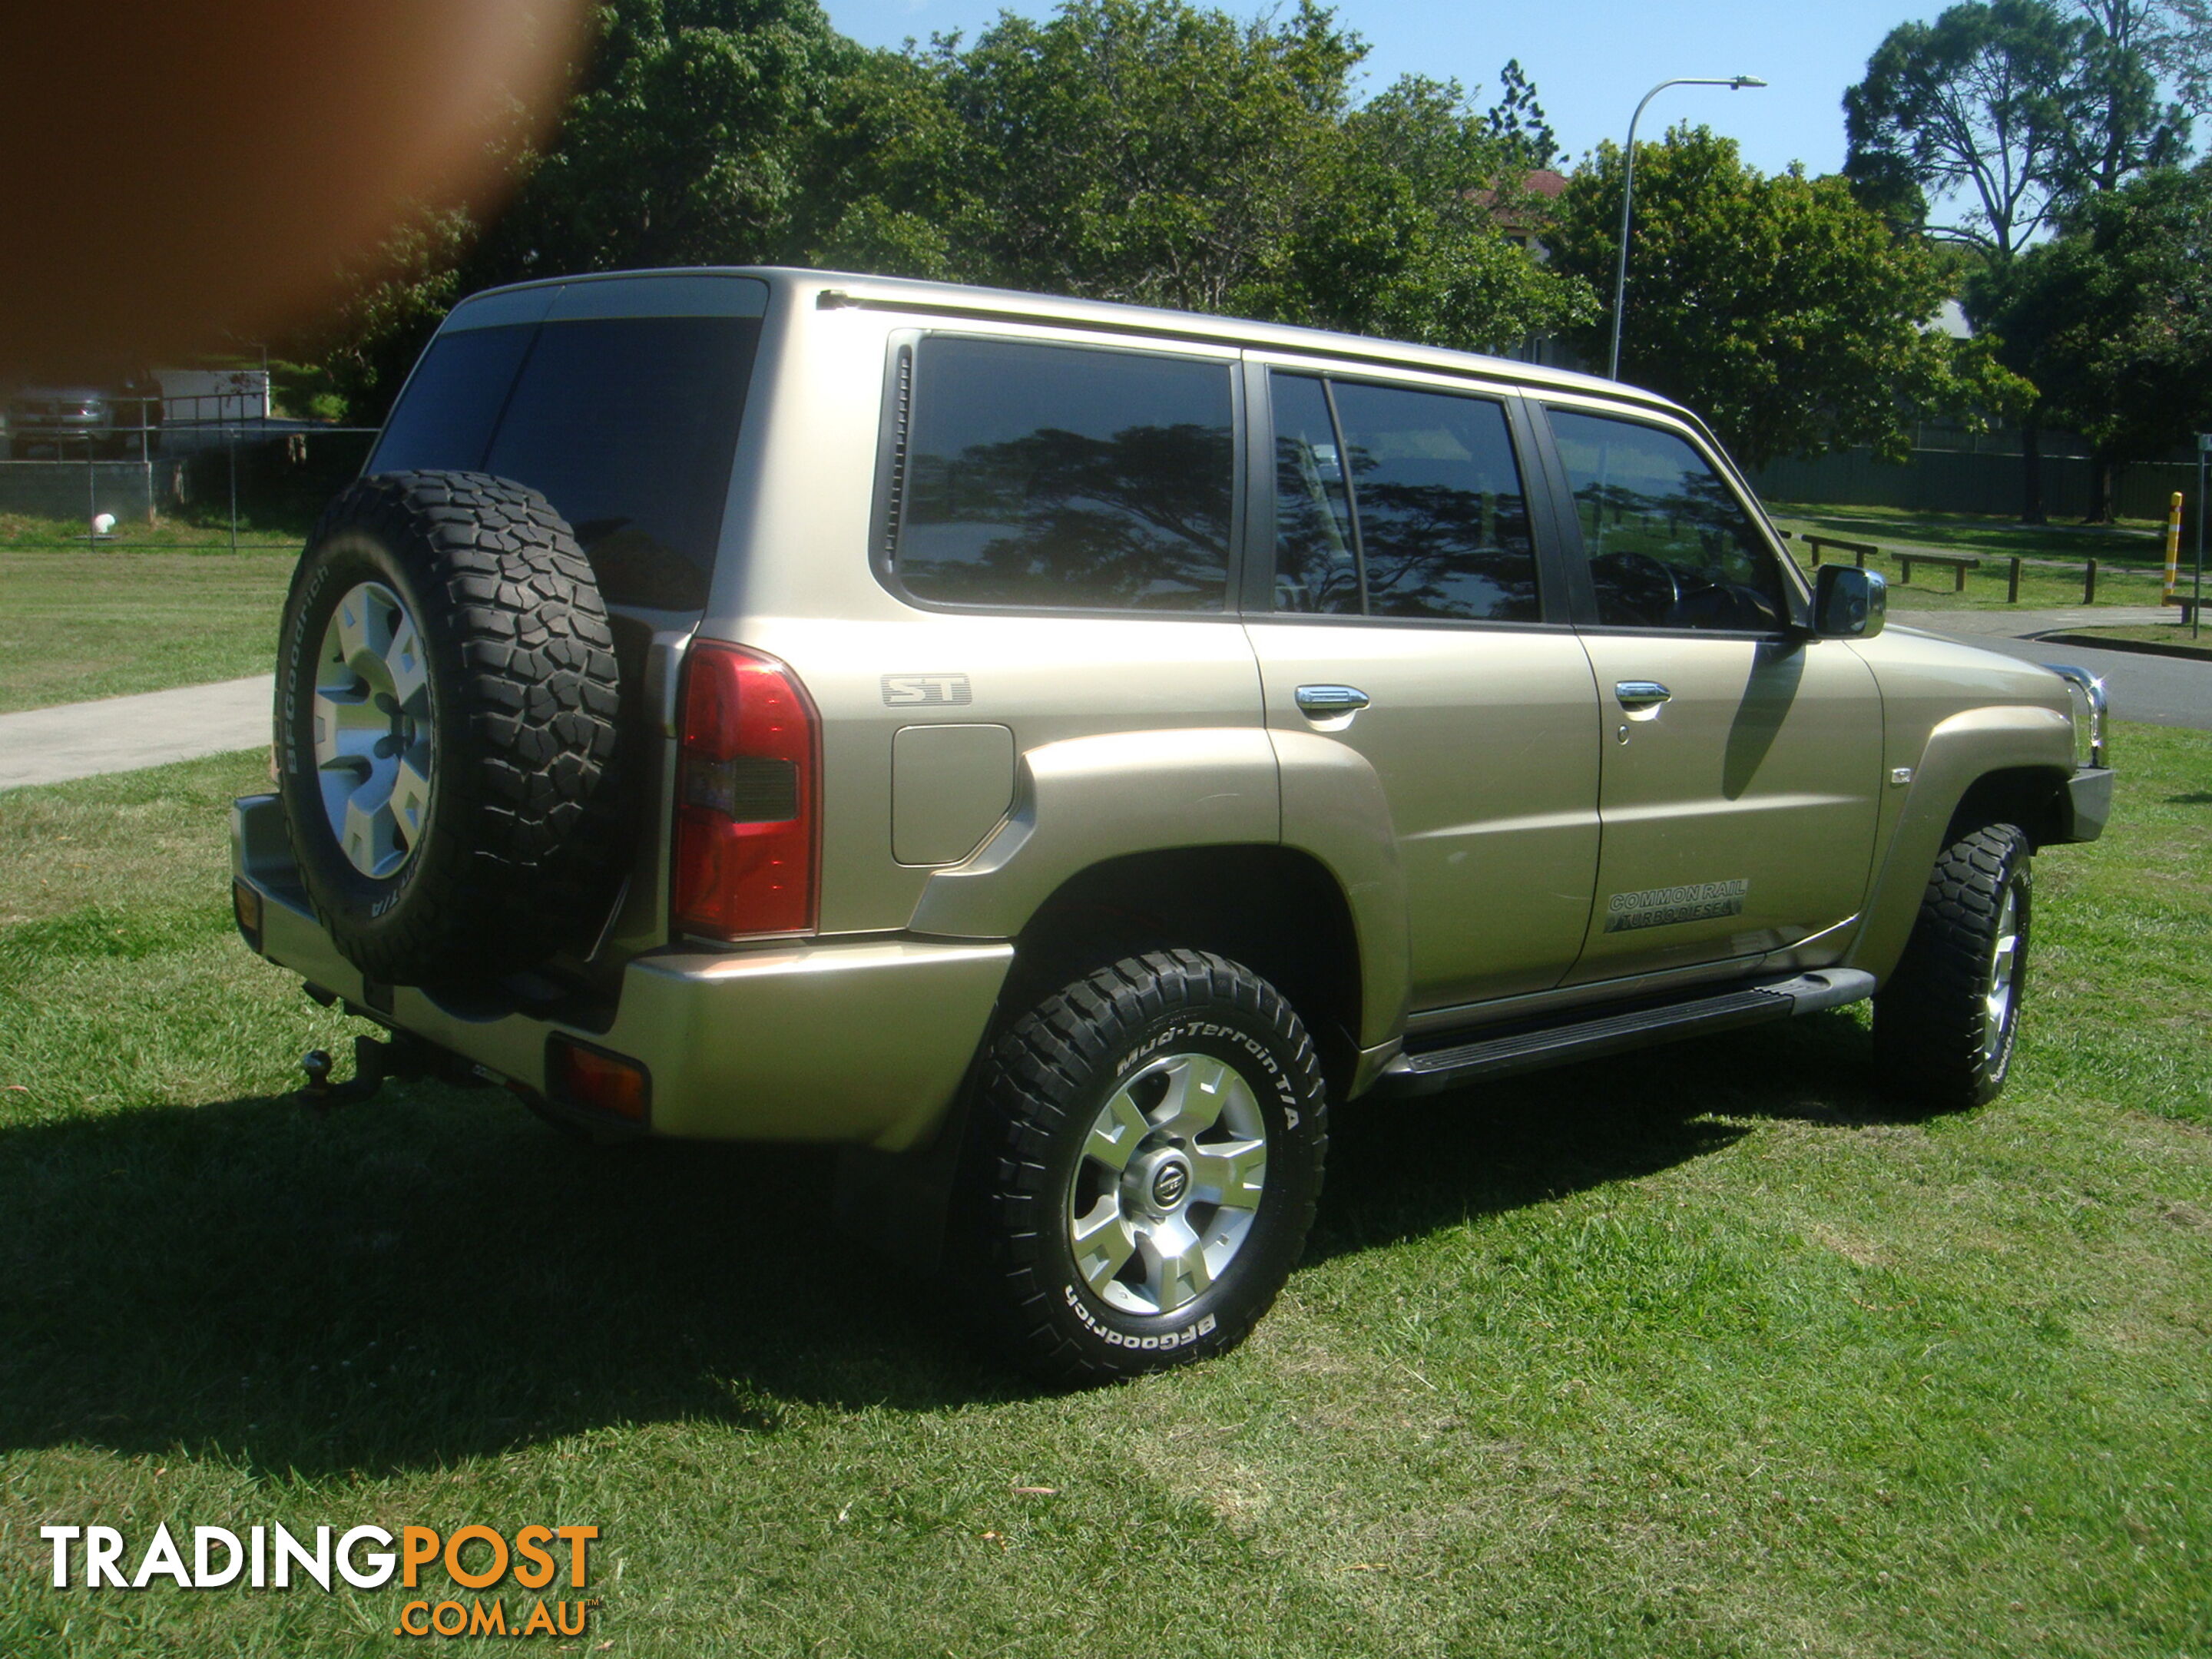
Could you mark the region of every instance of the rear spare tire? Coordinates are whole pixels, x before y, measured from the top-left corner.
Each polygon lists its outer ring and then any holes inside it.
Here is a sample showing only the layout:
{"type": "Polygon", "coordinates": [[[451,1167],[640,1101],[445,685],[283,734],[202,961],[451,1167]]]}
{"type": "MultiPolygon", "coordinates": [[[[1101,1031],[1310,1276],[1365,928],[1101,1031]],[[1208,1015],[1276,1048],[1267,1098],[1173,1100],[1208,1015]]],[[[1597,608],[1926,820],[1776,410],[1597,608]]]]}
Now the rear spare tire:
{"type": "Polygon", "coordinates": [[[280,637],[276,719],[277,779],[294,850],[309,898],[337,948],[370,978],[393,983],[453,983],[518,970],[591,933],[603,922],[616,865],[619,682],[612,635],[593,572],[565,521],[537,491],[486,474],[422,471],[362,478],[335,500],[313,530],[289,588],[280,637]]]}

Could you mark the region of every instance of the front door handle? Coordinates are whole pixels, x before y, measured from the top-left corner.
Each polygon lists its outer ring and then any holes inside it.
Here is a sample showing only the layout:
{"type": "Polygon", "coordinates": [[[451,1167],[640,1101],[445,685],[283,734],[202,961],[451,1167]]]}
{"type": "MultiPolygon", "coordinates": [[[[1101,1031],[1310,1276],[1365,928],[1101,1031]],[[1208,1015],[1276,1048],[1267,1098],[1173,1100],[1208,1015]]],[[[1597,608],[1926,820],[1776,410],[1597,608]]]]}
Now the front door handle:
{"type": "Polygon", "coordinates": [[[1293,694],[1297,706],[1309,717],[1319,720],[1354,714],[1368,707],[1370,701],[1367,694],[1355,687],[1335,684],[1314,684],[1298,686],[1293,694]]]}
{"type": "Polygon", "coordinates": [[[1671,690],[1662,684],[1644,680],[1625,680],[1615,684],[1615,698],[1624,709],[1655,708],[1671,700],[1671,690]]]}

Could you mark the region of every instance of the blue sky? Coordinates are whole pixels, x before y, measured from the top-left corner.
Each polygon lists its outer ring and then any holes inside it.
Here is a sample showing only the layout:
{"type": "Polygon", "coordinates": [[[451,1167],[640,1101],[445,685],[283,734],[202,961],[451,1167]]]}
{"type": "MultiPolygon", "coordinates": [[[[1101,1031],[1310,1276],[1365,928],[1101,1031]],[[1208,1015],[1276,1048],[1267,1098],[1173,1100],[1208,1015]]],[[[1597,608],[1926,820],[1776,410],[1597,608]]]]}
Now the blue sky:
{"type": "MultiPolygon", "coordinates": [[[[1543,0],[1508,5],[1481,0],[1450,3],[1341,0],[1338,21],[1369,41],[1367,90],[1376,90],[1402,73],[1419,72],[1480,85],[1477,105],[1491,102],[1503,62],[1518,58],[1571,158],[1608,137],[1620,141],[1637,101],[1655,82],[1676,76],[1757,75],[1771,83],[1765,89],[1674,88],[1653,100],[1638,137],[1654,137],[1675,120],[1702,121],[1739,141],[1746,161],[1770,173],[1800,160],[1814,173],[1838,170],[1844,155],[1840,94],[1862,76],[1867,58],[1889,29],[1909,18],[1931,19],[1942,7],[1903,0],[1543,0]]],[[[1052,7],[1035,0],[1006,8],[992,0],[823,0],[830,16],[840,30],[869,45],[896,46],[904,38],[957,29],[973,37],[1004,9],[1043,17],[1052,7]]],[[[1224,8],[1243,16],[1261,8],[1230,0],[1224,8]]]]}

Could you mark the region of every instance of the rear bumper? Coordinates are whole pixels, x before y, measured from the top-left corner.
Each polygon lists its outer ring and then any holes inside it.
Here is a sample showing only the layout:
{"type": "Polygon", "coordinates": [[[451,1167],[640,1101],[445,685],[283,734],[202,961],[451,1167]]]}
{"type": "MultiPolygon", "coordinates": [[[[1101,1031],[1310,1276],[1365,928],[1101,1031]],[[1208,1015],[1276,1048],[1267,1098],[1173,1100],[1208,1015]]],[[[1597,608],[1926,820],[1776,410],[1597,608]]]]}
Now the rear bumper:
{"type": "Polygon", "coordinates": [[[235,802],[232,819],[234,875],[261,896],[260,954],[380,1021],[457,1054],[512,1085],[545,1096],[549,1040],[561,1035],[643,1063],[650,1073],[649,1132],[674,1138],[846,1143],[902,1152],[927,1139],[953,1103],[983,1036],[1013,952],[1010,943],[897,938],[724,951],[672,950],[637,957],[625,967],[613,1022],[600,1030],[520,1012],[483,1017],[456,1012],[416,987],[368,987],[316,921],[299,886],[274,796],[235,802]]]}

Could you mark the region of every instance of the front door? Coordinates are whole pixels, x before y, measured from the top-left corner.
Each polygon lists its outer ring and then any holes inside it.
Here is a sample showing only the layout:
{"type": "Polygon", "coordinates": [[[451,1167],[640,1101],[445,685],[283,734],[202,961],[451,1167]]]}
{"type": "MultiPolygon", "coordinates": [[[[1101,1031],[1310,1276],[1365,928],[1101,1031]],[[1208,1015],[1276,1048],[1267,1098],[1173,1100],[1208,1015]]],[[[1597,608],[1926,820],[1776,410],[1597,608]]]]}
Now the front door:
{"type": "Polygon", "coordinates": [[[1873,674],[1845,641],[1810,640],[1791,626],[1795,593],[1775,550],[1722,472],[1683,429],[1557,404],[1546,411],[1590,581],[1582,598],[1595,616],[1582,634],[1597,684],[1601,716],[1601,849],[1595,902],[1572,983],[1752,958],[1833,930],[1856,914],[1868,881],[1881,776],[1881,709],[1873,674]]]}

